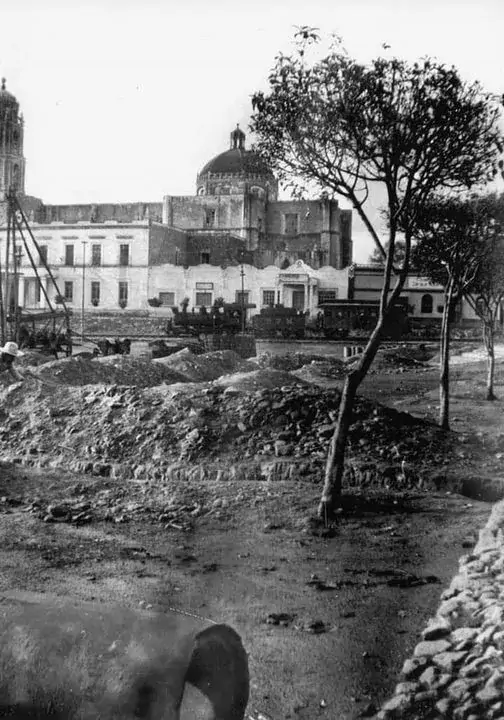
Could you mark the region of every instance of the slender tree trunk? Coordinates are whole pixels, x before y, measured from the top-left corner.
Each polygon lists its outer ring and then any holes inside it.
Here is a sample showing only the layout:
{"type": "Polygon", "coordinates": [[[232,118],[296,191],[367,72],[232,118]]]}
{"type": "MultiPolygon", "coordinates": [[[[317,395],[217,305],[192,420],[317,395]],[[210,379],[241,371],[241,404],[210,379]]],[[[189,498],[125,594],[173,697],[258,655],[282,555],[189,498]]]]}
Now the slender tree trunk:
{"type": "Polygon", "coordinates": [[[442,429],[449,430],[449,351],[450,339],[451,319],[453,299],[453,285],[450,280],[445,293],[445,302],[442,321],[440,347],[440,382],[439,389],[440,399],[439,422],[442,429]]]}
{"type": "Polygon", "coordinates": [[[489,401],[493,401],[497,399],[494,393],[494,377],[495,363],[494,340],[494,331],[493,324],[485,323],[484,326],[484,341],[487,354],[487,392],[486,399],[489,401]]]}
{"type": "Polygon", "coordinates": [[[365,377],[375,357],[380,344],[383,323],[381,319],[373,332],[357,367],[353,372],[349,373],[345,381],[341,398],[336,426],[330,442],[326,464],[323,490],[318,510],[318,516],[326,522],[341,504],[342,483],[344,471],[344,465],[348,434],[352,418],[354,401],[359,386],[365,377]]]}

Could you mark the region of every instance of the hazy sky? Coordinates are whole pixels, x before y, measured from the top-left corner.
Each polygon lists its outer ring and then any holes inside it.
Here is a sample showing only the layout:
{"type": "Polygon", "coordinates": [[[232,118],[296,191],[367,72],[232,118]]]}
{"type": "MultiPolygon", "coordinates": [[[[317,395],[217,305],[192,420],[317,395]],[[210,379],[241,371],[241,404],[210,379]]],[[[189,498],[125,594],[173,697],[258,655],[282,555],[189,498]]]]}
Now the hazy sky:
{"type": "MultiPolygon", "coordinates": [[[[267,86],[267,76],[278,51],[288,52],[295,25],[308,25],[341,35],[349,52],[362,61],[381,53],[382,42],[390,44],[395,55],[413,60],[427,54],[457,66],[467,80],[479,79],[490,92],[504,92],[504,53],[501,46],[504,23],[504,0],[218,0],[1,0],[0,74],[7,78],[7,88],[17,96],[25,117],[26,191],[50,203],[160,201],[164,194],[194,194],[196,173],[211,157],[228,148],[229,133],[238,121],[246,130],[250,111],[250,94],[267,86]]],[[[354,251],[357,260],[365,261],[371,246],[356,227],[354,251]]]]}

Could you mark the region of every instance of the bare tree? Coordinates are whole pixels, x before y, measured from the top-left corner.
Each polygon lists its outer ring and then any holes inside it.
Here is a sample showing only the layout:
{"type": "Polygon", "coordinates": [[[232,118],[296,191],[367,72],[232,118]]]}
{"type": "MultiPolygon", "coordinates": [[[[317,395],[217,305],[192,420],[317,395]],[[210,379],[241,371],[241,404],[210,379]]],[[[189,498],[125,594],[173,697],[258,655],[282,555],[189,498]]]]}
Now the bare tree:
{"type": "Polygon", "coordinates": [[[305,27],[298,30],[291,56],[279,55],[269,77],[269,92],[256,92],[252,98],[253,114],[250,127],[257,137],[256,149],[271,165],[286,188],[300,196],[315,185],[323,193],[342,196],[348,199],[366,227],[384,259],[379,318],[358,365],[348,375],[344,385],[336,428],[329,447],[319,514],[325,520],[340,504],[347,438],[357,389],[368,372],[380,344],[385,320],[400,294],[408,272],[416,215],[432,192],[440,188],[467,188],[492,178],[498,173],[497,163],[502,139],[498,126],[499,106],[475,83],[465,84],[456,70],[428,59],[412,64],[396,59],[378,58],[366,66],[349,57],[337,38],[326,57],[310,60],[310,54],[318,40],[317,32],[305,27]],[[388,239],[385,247],[366,209],[370,188],[375,182],[385,187],[388,239]],[[394,256],[399,225],[403,229],[404,257],[401,267],[394,269],[394,256]]]}

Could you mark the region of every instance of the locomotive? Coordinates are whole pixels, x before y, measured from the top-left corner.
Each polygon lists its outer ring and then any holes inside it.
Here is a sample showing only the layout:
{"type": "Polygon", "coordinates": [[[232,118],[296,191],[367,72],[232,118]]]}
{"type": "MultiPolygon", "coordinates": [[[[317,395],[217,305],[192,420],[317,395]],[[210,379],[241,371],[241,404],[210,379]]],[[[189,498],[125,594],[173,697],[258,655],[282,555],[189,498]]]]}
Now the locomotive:
{"type": "Polygon", "coordinates": [[[193,311],[189,312],[185,306],[181,311],[176,307],[172,308],[173,316],[166,329],[168,335],[188,334],[196,337],[201,334],[238,333],[244,328],[247,309],[255,308],[255,304],[225,303],[221,305],[215,305],[210,308],[200,307],[198,312],[193,311]]]}

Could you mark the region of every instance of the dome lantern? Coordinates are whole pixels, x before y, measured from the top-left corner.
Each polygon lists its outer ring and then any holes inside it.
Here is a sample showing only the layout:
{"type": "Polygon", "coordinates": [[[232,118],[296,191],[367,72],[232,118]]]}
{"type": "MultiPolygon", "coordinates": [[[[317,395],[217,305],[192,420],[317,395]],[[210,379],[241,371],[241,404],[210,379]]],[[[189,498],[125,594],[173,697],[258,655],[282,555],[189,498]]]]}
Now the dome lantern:
{"type": "Polygon", "coordinates": [[[240,128],[238,123],[235,129],[231,132],[230,137],[230,149],[232,150],[234,149],[245,150],[245,140],[246,136],[244,132],[240,128]]]}

